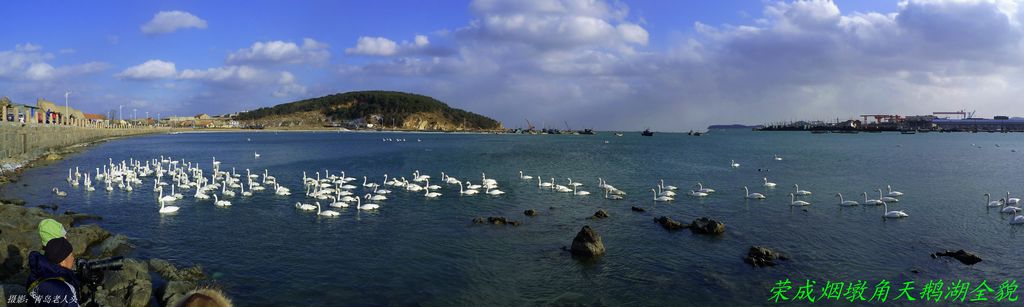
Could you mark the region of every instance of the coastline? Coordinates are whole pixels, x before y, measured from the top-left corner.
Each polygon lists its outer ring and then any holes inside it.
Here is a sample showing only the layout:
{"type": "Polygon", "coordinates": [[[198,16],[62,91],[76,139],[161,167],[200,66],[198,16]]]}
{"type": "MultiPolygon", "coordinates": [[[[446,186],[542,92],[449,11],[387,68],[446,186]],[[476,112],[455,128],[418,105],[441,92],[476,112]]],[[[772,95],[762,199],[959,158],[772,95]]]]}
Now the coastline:
{"type": "MultiPolygon", "coordinates": [[[[59,209],[56,205],[35,204],[21,199],[7,199],[5,195],[0,194],[0,238],[0,299],[0,306],[21,306],[25,304],[8,304],[8,298],[27,295],[24,283],[28,276],[28,254],[42,249],[36,227],[41,220],[51,218],[63,224],[74,247],[76,257],[83,259],[99,259],[130,254],[136,248],[125,235],[110,232],[95,224],[82,222],[103,220],[101,216],[59,209]]],[[[181,269],[166,260],[157,258],[143,259],[125,257],[123,270],[107,272],[93,298],[100,306],[145,306],[155,304],[159,306],[172,306],[187,293],[197,288],[209,286],[207,276],[200,265],[181,269]]],[[[38,155],[16,159],[0,159],[0,185],[18,182],[22,173],[29,168],[45,166],[71,155],[85,151],[100,143],[131,137],[174,132],[174,130],[145,132],[137,134],[105,137],[81,142],[61,148],[55,148],[38,155]]]]}

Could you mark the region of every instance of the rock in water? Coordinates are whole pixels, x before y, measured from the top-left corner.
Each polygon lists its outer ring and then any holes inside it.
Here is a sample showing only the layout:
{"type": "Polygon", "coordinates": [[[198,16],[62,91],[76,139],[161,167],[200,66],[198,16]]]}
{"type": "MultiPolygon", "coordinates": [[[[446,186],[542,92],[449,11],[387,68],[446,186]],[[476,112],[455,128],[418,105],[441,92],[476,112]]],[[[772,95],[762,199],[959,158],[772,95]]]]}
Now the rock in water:
{"type": "Polygon", "coordinates": [[[775,260],[787,260],[789,259],[765,247],[757,246],[751,246],[748,252],[748,254],[744,261],[756,267],[775,266],[775,260]]]}
{"type": "Polygon", "coordinates": [[[115,256],[121,256],[126,254],[133,250],[134,246],[129,241],[127,237],[121,234],[117,234],[102,241],[97,247],[100,253],[99,257],[104,258],[115,256]]]}
{"type": "Polygon", "coordinates": [[[605,248],[602,239],[598,233],[588,226],[583,226],[573,240],[570,250],[573,256],[588,258],[598,256],[605,253],[605,248]]]}
{"type": "Polygon", "coordinates": [[[965,264],[970,265],[983,261],[980,257],[970,252],[969,252],[962,249],[955,252],[947,251],[932,254],[932,257],[935,258],[940,256],[947,257],[952,257],[960,261],[965,264]]]}
{"type": "Polygon", "coordinates": [[[482,224],[503,225],[508,225],[517,226],[521,224],[520,222],[509,219],[505,217],[493,217],[486,217],[488,218],[480,217],[476,218],[472,221],[477,224],[482,224]]]}
{"type": "Polygon", "coordinates": [[[677,230],[682,229],[687,227],[669,217],[665,216],[661,216],[653,220],[667,230],[677,230]]]}
{"type": "Polygon", "coordinates": [[[598,211],[594,213],[593,217],[598,219],[607,218],[609,217],[609,215],[607,211],[603,209],[599,209],[598,211]]]}
{"type": "Polygon", "coordinates": [[[524,211],[524,215],[529,216],[537,216],[538,214],[538,212],[534,209],[529,209],[524,211]]]}
{"type": "Polygon", "coordinates": [[[644,209],[640,207],[632,206],[631,209],[632,211],[637,212],[645,212],[645,209],[644,209]]]}
{"type": "Polygon", "coordinates": [[[705,234],[716,235],[724,233],[725,229],[725,224],[715,220],[706,217],[702,217],[693,221],[693,222],[690,226],[690,230],[695,233],[701,234],[705,234]]]}

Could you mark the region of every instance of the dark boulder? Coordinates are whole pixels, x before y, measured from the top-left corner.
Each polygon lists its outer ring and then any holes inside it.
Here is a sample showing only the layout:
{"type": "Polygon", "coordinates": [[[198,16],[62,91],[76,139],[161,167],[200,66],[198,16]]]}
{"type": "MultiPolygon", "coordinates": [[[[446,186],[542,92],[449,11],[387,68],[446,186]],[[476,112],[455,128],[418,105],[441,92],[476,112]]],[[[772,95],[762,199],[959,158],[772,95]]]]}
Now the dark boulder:
{"type": "Polygon", "coordinates": [[[716,235],[724,233],[725,229],[725,224],[721,222],[705,217],[702,217],[693,221],[689,227],[692,232],[699,234],[703,234],[716,235]]]}
{"type": "Polygon", "coordinates": [[[524,211],[524,215],[529,216],[537,216],[539,213],[534,209],[529,209],[524,211]]]}
{"type": "Polygon", "coordinates": [[[132,251],[135,247],[131,244],[126,236],[119,234],[107,238],[98,244],[96,248],[98,250],[100,258],[104,258],[116,256],[122,256],[127,254],[132,251]]]}
{"type": "Polygon", "coordinates": [[[610,216],[607,211],[603,209],[600,209],[594,213],[593,218],[601,219],[603,218],[607,218],[610,216]]]}
{"type": "Polygon", "coordinates": [[[631,209],[632,211],[637,212],[645,212],[645,209],[644,209],[640,207],[632,206],[631,209]]]}
{"type": "Polygon", "coordinates": [[[520,222],[509,219],[505,217],[479,217],[472,220],[476,224],[481,224],[504,225],[508,225],[517,226],[521,224],[520,222]]]}
{"type": "Polygon", "coordinates": [[[751,246],[744,261],[752,266],[756,267],[775,266],[775,260],[787,260],[789,259],[765,247],[757,246],[751,246]]]}
{"type": "Polygon", "coordinates": [[[58,205],[54,204],[41,204],[43,205],[38,205],[36,206],[43,209],[47,209],[52,211],[56,211],[59,207],[58,205]]]}
{"type": "Polygon", "coordinates": [[[661,216],[653,220],[667,230],[677,230],[686,228],[687,226],[680,223],[667,216],[661,216]]]}
{"type": "Polygon", "coordinates": [[[589,258],[601,255],[605,253],[605,248],[601,237],[598,233],[588,226],[583,226],[581,230],[576,235],[572,242],[570,250],[573,256],[585,258],[589,258]]]}
{"type": "Polygon", "coordinates": [[[955,252],[947,251],[949,250],[932,254],[932,258],[943,257],[951,257],[956,259],[965,264],[970,265],[983,261],[980,257],[970,252],[969,252],[962,249],[955,252]]]}

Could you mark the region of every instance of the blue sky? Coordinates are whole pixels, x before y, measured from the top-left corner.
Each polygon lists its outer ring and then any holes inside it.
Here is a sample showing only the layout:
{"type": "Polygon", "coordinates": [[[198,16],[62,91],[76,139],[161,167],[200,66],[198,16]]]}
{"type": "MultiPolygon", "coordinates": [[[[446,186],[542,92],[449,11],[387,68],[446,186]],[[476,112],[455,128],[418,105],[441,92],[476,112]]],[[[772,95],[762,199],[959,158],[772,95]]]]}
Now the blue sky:
{"type": "Polygon", "coordinates": [[[72,106],[99,114],[119,106],[166,116],[232,112],[344,91],[377,89],[407,91],[433,96],[455,106],[497,118],[510,127],[523,125],[521,119],[611,129],[689,130],[716,123],[761,123],[780,120],[849,118],[862,113],[927,113],[940,110],[977,109],[981,115],[1012,114],[1021,91],[1010,85],[1020,80],[1021,14],[1016,1],[993,0],[825,1],[728,1],[477,0],[469,1],[148,1],[4,2],[0,7],[6,13],[0,37],[0,93],[20,103],[33,103],[37,96],[59,101],[65,89],[72,89],[72,106]]]}

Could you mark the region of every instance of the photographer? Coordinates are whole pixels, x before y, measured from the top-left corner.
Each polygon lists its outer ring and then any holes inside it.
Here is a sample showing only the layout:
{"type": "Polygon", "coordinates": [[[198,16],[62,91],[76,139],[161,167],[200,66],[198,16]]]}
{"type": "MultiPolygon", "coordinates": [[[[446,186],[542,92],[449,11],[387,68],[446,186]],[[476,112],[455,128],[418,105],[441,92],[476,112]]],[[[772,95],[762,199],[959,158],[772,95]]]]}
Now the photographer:
{"type": "Polygon", "coordinates": [[[28,306],[80,306],[78,297],[79,281],[74,272],[75,260],[71,243],[65,237],[57,237],[48,240],[45,245],[43,254],[34,251],[29,254],[29,265],[30,271],[27,288],[29,296],[28,301],[28,306]]]}

